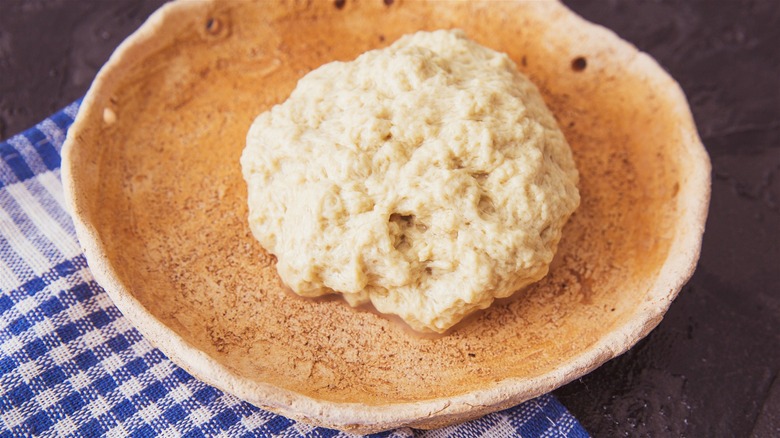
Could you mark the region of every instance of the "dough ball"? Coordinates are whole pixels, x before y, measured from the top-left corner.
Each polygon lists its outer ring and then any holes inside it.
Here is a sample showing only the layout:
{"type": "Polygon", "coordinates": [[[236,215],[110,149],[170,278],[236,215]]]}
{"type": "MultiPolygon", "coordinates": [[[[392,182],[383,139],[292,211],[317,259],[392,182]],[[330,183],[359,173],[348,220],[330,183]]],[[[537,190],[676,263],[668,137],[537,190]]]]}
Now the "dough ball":
{"type": "Polygon", "coordinates": [[[387,48],[366,52],[351,62],[331,62],[303,76],[287,101],[258,116],[250,128],[241,164],[248,187],[249,226],[263,247],[278,258],[277,269],[283,281],[296,293],[309,297],[338,292],[352,305],[371,302],[379,312],[396,314],[416,330],[443,332],[475,310],[486,308],[497,298],[503,297],[546,276],[566,221],[579,204],[578,175],[569,146],[535,86],[516,67],[507,55],[488,49],[466,38],[462,31],[437,31],[406,35],[387,48]]]}

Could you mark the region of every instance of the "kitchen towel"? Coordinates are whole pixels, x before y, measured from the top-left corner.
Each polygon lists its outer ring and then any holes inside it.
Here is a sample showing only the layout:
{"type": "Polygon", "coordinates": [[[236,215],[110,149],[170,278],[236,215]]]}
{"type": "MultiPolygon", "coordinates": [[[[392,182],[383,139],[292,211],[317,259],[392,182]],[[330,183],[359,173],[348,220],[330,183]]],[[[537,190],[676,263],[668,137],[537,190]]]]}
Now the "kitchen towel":
{"type": "MultiPolygon", "coordinates": [[[[80,102],[75,102],[27,131],[0,143],[0,438],[23,436],[182,436],[186,437],[231,436],[335,437],[352,435],[297,422],[255,407],[198,380],[179,368],[139,333],[119,311],[102,288],[94,281],[77,241],[74,228],[65,206],[60,174],[60,152],[67,130],[76,116],[80,102]]],[[[432,431],[401,429],[371,435],[378,437],[587,437],[587,432],[553,396],[548,394],[501,412],[494,413],[474,421],[432,431]]]]}

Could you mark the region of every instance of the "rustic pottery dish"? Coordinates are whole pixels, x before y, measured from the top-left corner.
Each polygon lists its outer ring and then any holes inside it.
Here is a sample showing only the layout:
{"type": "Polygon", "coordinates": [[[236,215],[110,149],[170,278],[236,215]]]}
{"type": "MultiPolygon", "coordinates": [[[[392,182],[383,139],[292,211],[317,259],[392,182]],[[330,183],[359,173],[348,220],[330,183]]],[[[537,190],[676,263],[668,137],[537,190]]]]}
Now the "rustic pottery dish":
{"type": "Polygon", "coordinates": [[[90,89],[63,150],[63,180],[77,231],[96,279],[139,330],[177,363],[200,379],[263,408],[318,425],[363,432],[406,426],[433,428],[472,419],[543,394],[582,375],[628,349],[657,325],[696,265],[708,206],[710,181],[709,163],[681,89],[653,60],[606,29],[584,21],[557,2],[337,1],[192,1],[168,3],[117,49],[90,89]],[[246,190],[239,163],[247,129],[256,115],[286,98],[301,76],[327,61],[352,59],[369,49],[385,46],[405,33],[451,27],[462,28],[471,39],[508,54],[539,87],[573,149],[580,174],[581,205],[567,226],[550,274],[511,300],[493,305],[445,337],[420,337],[394,322],[368,311],[352,309],[337,300],[309,300],[292,296],[278,280],[272,259],[251,236],[247,222],[246,190]]]}

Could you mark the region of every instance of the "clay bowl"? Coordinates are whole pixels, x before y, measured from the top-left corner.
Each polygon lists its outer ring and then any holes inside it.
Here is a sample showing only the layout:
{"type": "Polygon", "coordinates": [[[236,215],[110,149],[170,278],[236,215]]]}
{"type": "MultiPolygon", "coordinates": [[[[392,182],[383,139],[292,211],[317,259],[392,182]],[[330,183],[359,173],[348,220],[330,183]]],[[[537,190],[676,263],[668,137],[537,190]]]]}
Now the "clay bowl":
{"type": "Polygon", "coordinates": [[[586,373],[631,347],[657,324],[696,266],[709,199],[710,166],[681,89],[653,60],[606,29],[584,21],[556,2],[394,2],[349,0],[345,2],[196,1],[167,4],[118,48],[92,85],[63,149],[63,180],[77,231],[94,276],[122,311],[149,340],[194,376],[260,407],[318,425],[363,432],[406,426],[432,428],[472,419],[543,394],[586,373]],[[399,324],[370,312],[352,309],[337,300],[309,300],[291,296],[277,277],[274,259],[252,238],[247,223],[246,189],[238,161],[253,117],[286,98],[302,75],[327,61],[352,59],[366,50],[387,45],[406,32],[457,27],[482,44],[507,53],[539,87],[573,148],[581,178],[582,204],[566,228],[550,275],[508,302],[497,303],[445,337],[418,337],[399,324]]]}

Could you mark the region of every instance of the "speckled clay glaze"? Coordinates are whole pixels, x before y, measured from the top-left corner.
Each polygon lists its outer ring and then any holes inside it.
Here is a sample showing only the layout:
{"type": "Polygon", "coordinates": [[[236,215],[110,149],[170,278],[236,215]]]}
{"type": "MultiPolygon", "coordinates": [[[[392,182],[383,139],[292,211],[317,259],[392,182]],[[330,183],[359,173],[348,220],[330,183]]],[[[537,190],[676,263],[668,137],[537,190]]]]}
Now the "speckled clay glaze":
{"type": "Polygon", "coordinates": [[[405,426],[431,428],[479,417],[546,392],[584,374],[626,350],[656,326],[697,263],[709,198],[709,164],[680,87],[651,59],[604,28],[587,23],[556,2],[447,3],[397,1],[388,6],[380,0],[342,3],[281,4],[266,2],[177,2],[165,6],[115,52],[90,89],[63,152],[63,181],[78,233],[95,276],[127,317],[168,356],[197,377],[266,409],[324,426],[363,432],[405,426]],[[356,311],[336,301],[313,301],[291,296],[279,282],[273,259],[252,238],[246,222],[246,191],[238,163],[247,130],[255,115],[286,98],[300,76],[328,61],[349,59],[415,30],[458,27],[482,44],[508,54],[539,88],[572,147],[580,174],[581,206],[566,227],[551,273],[516,300],[493,306],[446,337],[422,338],[373,313],[356,311]]]}

